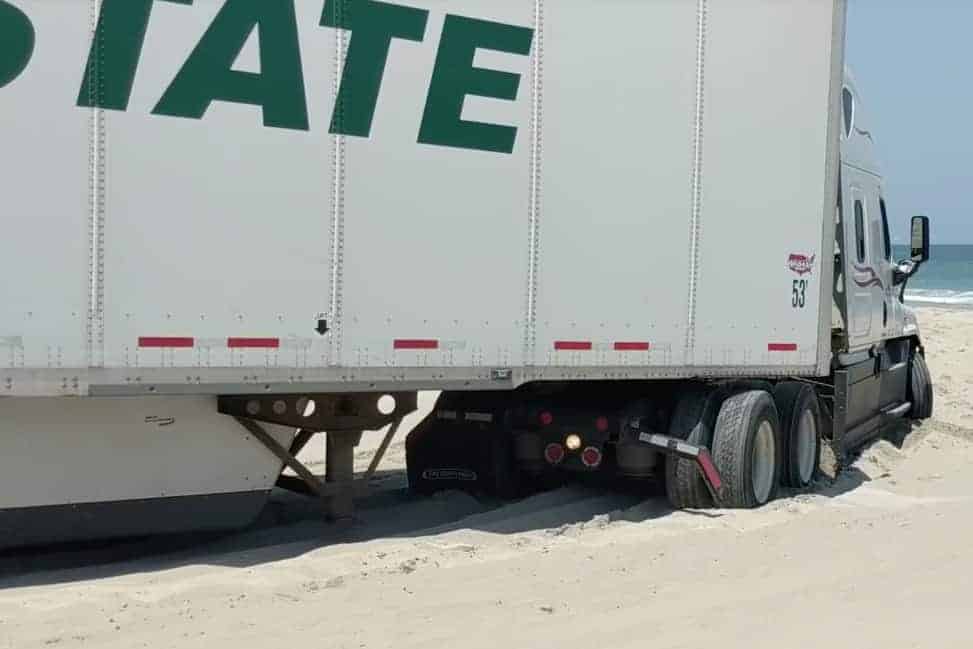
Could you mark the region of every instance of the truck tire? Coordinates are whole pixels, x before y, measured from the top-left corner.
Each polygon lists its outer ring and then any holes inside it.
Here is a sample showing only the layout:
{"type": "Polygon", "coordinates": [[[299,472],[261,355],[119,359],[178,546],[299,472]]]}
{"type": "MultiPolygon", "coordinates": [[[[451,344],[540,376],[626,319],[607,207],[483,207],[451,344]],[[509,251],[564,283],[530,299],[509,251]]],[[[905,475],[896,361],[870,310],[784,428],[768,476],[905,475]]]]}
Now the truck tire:
{"type": "MultiPolygon", "coordinates": [[[[665,458],[665,486],[668,499],[671,505],[676,509],[692,508],[711,508],[714,504],[711,496],[694,462],[673,456],[665,458]]],[[[712,440],[712,423],[706,421],[705,412],[710,393],[701,389],[684,394],[679,399],[671,419],[668,432],[671,437],[684,440],[691,444],[710,447],[712,440]]]]}
{"type": "Polygon", "coordinates": [[[934,396],[931,376],[923,354],[916,350],[913,355],[911,363],[908,390],[908,397],[912,404],[910,418],[917,420],[929,419],[933,415],[934,396]]]}
{"type": "Polygon", "coordinates": [[[751,390],[729,397],[723,404],[716,422],[713,449],[713,457],[724,483],[724,507],[748,509],[761,506],[773,499],[776,494],[780,469],[782,449],[779,416],[773,399],[769,393],[762,390],[751,390]]]}
{"type": "Polygon", "coordinates": [[[774,390],[774,398],[780,418],[783,446],[782,450],[783,464],[781,471],[782,483],[786,486],[796,488],[806,488],[813,480],[820,465],[822,420],[820,404],[815,389],[807,384],[794,381],[779,383],[774,390]]]}
{"type": "Polygon", "coordinates": [[[927,419],[932,418],[934,414],[934,404],[935,400],[934,395],[934,384],[928,364],[925,360],[924,353],[921,356],[921,367],[926,379],[926,397],[924,418],[927,419]]]}

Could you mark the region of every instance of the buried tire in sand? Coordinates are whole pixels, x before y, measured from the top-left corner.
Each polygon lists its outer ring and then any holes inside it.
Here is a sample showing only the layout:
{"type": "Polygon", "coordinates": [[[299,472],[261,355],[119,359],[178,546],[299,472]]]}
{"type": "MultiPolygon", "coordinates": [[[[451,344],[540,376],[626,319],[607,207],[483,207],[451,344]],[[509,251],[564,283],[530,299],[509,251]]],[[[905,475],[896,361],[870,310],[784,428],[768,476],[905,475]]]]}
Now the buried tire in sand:
{"type": "Polygon", "coordinates": [[[806,488],[815,477],[820,462],[821,446],[821,411],[815,390],[809,385],[797,382],[782,382],[775,387],[774,396],[781,424],[782,454],[781,481],[786,487],[806,488]]]}
{"type": "Polygon", "coordinates": [[[910,370],[907,398],[912,404],[910,417],[918,420],[931,418],[933,411],[933,405],[934,399],[931,375],[923,354],[916,350],[913,355],[910,370]]]}
{"type": "Polygon", "coordinates": [[[760,506],[772,500],[776,493],[781,462],[780,423],[774,400],[769,393],[761,390],[753,390],[731,396],[722,404],[715,428],[713,451],[714,461],[724,481],[725,490],[723,506],[733,508],[751,508],[760,506]]]}
{"type": "MultiPolygon", "coordinates": [[[[688,508],[703,508],[712,507],[714,503],[709,491],[694,462],[682,458],[670,457],[665,459],[665,485],[667,497],[671,505],[677,509],[688,508]]],[[[712,441],[712,422],[706,419],[706,407],[709,397],[709,390],[696,390],[683,395],[678,401],[669,426],[669,435],[693,445],[709,447],[712,441]]]]}

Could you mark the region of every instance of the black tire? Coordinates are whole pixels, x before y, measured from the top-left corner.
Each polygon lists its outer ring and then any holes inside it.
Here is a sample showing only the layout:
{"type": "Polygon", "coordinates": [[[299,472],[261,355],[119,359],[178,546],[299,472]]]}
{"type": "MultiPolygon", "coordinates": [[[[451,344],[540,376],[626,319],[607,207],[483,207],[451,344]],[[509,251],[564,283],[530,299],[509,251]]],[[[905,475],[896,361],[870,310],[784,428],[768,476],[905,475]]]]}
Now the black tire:
{"type": "Polygon", "coordinates": [[[932,418],[934,414],[934,404],[935,400],[934,395],[934,384],[928,364],[925,360],[924,354],[921,354],[921,367],[926,379],[926,392],[925,419],[932,418]]]}
{"type": "Polygon", "coordinates": [[[798,382],[782,382],[774,388],[774,397],[781,424],[781,429],[783,466],[781,468],[781,481],[786,486],[794,488],[805,488],[810,485],[819,470],[821,449],[822,414],[816,391],[809,385],[798,382]],[[803,438],[801,425],[802,419],[809,416],[813,429],[813,446],[811,463],[805,453],[805,446],[811,441],[803,438]]]}
{"type": "Polygon", "coordinates": [[[769,393],[762,390],[752,390],[729,397],[722,405],[715,427],[713,457],[724,483],[724,507],[750,509],[767,503],[775,497],[779,478],[782,449],[779,416],[773,399],[769,393]],[[758,454],[773,464],[769,467],[754,462],[756,444],[758,454]],[[769,423],[770,432],[763,427],[769,423]],[[760,482],[759,489],[755,484],[755,479],[760,482]],[[769,475],[763,472],[764,467],[769,471],[769,475]],[[767,448],[772,440],[773,448],[767,448]],[[759,453],[762,447],[766,453],[759,453]]]}
{"type": "Polygon", "coordinates": [[[934,396],[931,375],[923,355],[917,350],[913,355],[911,363],[908,390],[908,397],[912,405],[910,413],[910,418],[917,420],[929,419],[933,415],[934,396]]]}
{"type": "MultiPolygon", "coordinates": [[[[673,456],[668,456],[665,461],[665,487],[669,502],[675,508],[710,508],[714,506],[711,495],[694,462],[673,456]]],[[[703,390],[695,390],[682,395],[679,399],[670,421],[669,436],[686,441],[690,444],[703,446],[709,448],[712,441],[712,422],[706,422],[706,406],[711,392],[703,390]]]]}

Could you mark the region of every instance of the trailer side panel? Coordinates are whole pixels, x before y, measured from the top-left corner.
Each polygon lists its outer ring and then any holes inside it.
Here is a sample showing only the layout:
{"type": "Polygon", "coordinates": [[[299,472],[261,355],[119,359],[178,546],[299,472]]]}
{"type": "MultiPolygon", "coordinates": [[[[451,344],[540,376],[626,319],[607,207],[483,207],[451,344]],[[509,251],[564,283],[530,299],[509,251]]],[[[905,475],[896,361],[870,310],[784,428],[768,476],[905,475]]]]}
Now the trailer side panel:
{"type": "Polygon", "coordinates": [[[223,0],[142,4],[15,0],[38,35],[24,72],[0,90],[6,148],[0,153],[10,209],[0,214],[7,232],[0,264],[9,277],[0,299],[0,390],[7,395],[214,394],[436,388],[508,389],[530,380],[820,374],[827,371],[829,264],[836,150],[835,91],[840,66],[843,2],[691,2],[413,0],[391,3],[223,0]],[[368,7],[354,17],[342,12],[348,6],[368,7]]]}

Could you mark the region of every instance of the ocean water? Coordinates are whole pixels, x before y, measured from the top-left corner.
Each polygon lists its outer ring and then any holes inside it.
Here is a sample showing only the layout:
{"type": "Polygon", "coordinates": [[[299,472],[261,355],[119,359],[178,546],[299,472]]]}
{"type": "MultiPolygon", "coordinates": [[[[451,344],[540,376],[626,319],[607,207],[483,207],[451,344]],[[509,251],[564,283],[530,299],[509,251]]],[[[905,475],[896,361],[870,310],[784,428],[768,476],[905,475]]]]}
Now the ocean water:
{"type": "MultiPolygon", "coordinates": [[[[973,245],[933,245],[930,252],[931,258],[909,281],[905,295],[906,302],[917,305],[936,305],[969,308],[973,309],[973,245]]],[[[894,249],[894,259],[899,260],[909,256],[909,247],[896,245],[894,249]]]]}

